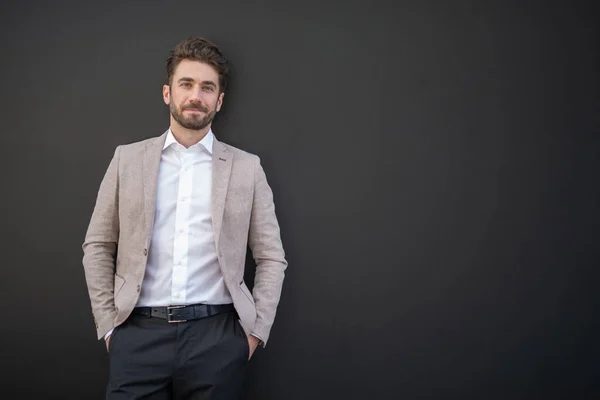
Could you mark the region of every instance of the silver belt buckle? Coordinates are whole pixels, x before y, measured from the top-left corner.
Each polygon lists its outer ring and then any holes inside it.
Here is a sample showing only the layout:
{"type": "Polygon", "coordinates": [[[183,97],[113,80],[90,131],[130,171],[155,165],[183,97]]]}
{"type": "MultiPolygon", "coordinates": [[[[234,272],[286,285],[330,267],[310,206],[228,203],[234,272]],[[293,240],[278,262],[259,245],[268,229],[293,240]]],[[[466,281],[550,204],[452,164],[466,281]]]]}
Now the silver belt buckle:
{"type": "Polygon", "coordinates": [[[185,322],[188,320],[173,320],[171,319],[172,315],[171,310],[173,309],[177,309],[185,307],[183,306],[179,305],[181,306],[167,306],[167,319],[168,323],[174,323],[185,322]]]}

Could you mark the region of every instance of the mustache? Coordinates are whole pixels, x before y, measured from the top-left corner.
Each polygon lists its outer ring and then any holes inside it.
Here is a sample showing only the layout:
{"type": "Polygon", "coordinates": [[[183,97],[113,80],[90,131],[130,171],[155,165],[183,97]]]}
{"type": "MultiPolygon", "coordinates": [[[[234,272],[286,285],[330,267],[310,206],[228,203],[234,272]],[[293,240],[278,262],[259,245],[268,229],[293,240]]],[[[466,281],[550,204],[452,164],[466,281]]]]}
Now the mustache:
{"type": "Polygon", "coordinates": [[[203,112],[208,113],[209,109],[208,108],[198,104],[199,105],[191,105],[182,107],[182,111],[189,109],[194,110],[198,110],[203,112]]]}

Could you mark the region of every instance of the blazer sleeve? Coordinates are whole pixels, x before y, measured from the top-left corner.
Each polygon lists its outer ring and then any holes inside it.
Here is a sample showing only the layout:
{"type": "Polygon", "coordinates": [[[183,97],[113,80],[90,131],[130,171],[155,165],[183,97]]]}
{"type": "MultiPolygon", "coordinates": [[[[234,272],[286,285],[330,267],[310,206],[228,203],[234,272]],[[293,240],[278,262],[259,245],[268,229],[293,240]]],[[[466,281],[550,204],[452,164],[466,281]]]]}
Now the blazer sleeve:
{"type": "Polygon", "coordinates": [[[256,264],[256,269],[253,293],[257,315],[254,328],[252,333],[262,339],[264,346],[268,340],[270,330],[273,324],[282,289],[285,271],[288,265],[286,259],[280,236],[280,228],[276,217],[272,191],[268,184],[265,174],[258,157],[255,157],[254,192],[249,231],[249,246],[256,264]]]}
{"type": "Polygon", "coordinates": [[[92,310],[99,340],[109,331],[114,327],[114,320],[117,313],[115,308],[113,291],[114,287],[115,262],[119,233],[119,169],[120,145],[116,150],[100,185],[95,205],[82,247],[84,252],[83,263],[92,310]]]}

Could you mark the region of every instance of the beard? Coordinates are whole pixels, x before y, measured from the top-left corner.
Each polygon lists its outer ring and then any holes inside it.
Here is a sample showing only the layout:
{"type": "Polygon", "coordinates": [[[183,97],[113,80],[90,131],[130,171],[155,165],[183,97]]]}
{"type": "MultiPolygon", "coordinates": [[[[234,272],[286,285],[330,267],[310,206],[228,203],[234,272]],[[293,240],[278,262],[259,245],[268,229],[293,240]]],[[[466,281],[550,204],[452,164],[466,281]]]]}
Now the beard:
{"type": "Polygon", "coordinates": [[[211,123],[217,113],[214,108],[212,110],[200,104],[193,104],[185,106],[180,109],[172,102],[169,106],[171,115],[183,128],[194,130],[201,130],[207,127],[211,123]],[[199,110],[205,113],[204,117],[196,114],[192,114],[185,116],[183,111],[187,109],[199,110]]]}

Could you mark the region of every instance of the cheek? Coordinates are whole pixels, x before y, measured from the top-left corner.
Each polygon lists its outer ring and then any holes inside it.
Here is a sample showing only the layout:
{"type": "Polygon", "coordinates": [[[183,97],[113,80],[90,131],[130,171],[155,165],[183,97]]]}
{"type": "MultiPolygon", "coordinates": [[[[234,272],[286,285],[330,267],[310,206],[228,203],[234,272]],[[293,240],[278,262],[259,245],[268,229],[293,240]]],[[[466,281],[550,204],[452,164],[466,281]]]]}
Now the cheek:
{"type": "Polygon", "coordinates": [[[173,96],[172,94],[171,99],[171,103],[179,108],[180,108],[186,104],[185,99],[181,98],[181,96],[173,96]]]}

